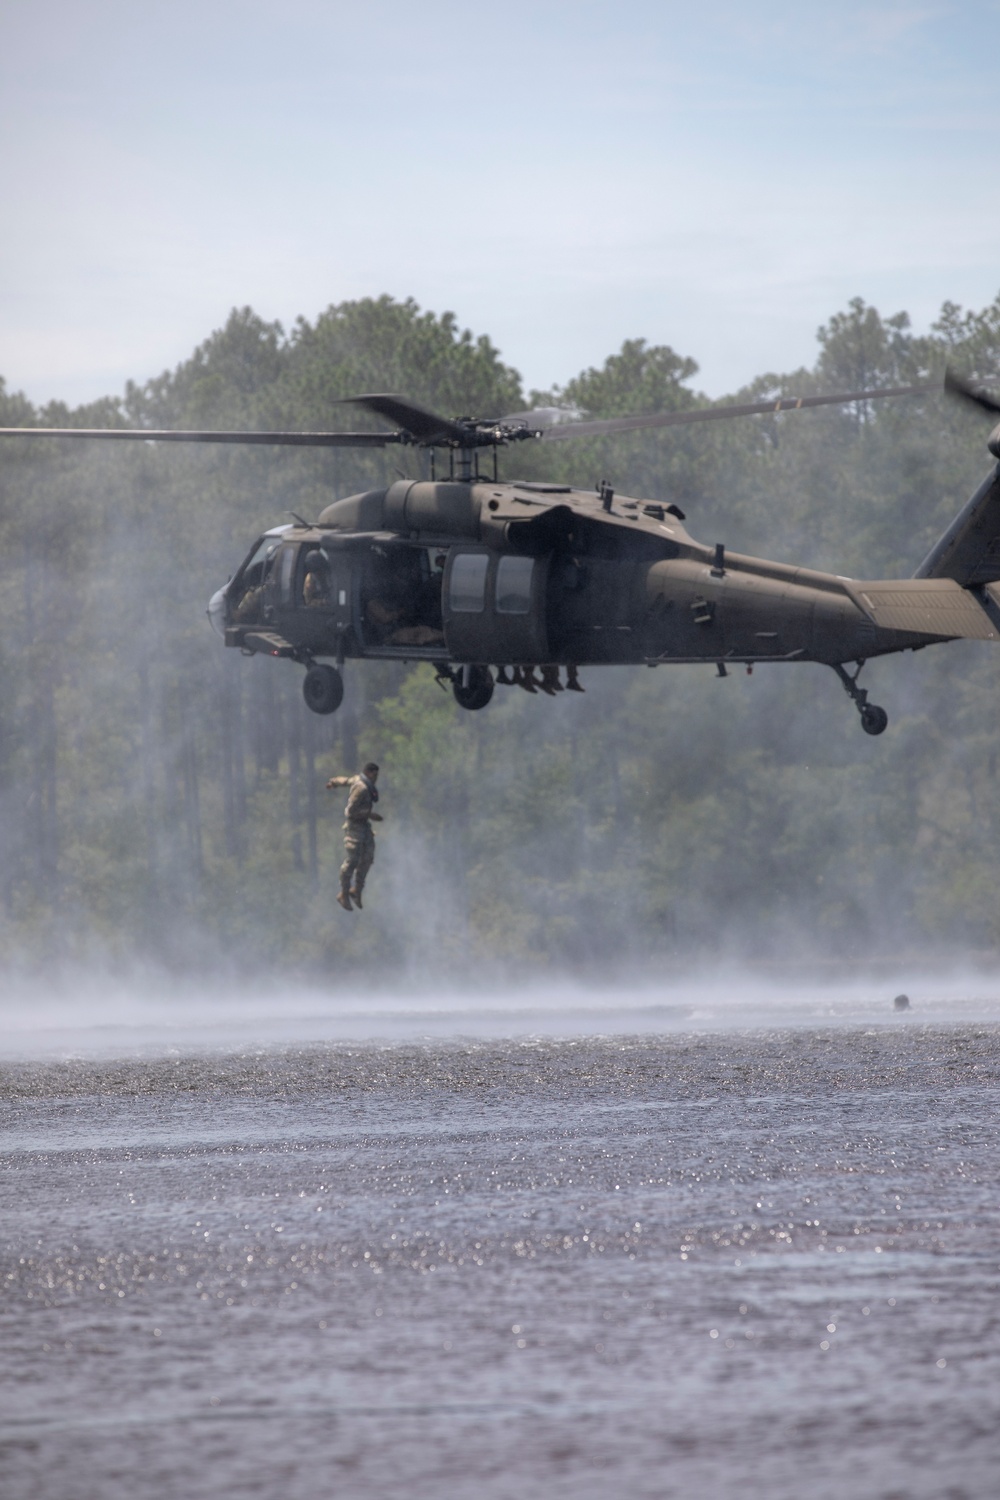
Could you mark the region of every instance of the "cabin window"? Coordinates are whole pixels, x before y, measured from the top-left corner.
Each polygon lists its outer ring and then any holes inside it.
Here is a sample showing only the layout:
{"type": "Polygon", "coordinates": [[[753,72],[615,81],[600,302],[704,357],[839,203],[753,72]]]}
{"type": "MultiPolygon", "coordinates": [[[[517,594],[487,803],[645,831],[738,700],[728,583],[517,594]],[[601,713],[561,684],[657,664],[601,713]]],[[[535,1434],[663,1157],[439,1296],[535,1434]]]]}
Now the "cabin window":
{"type": "Polygon", "coordinates": [[[530,557],[504,556],[499,562],[496,580],[496,611],[503,614],[526,614],[530,612],[531,604],[532,581],[534,562],[530,557]]]}
{"type": "Polygon", "coordinates": [[[485,606],[486,579],[490,558],[485,554],[458,554],[453,559],[450,577],[449,599],[451,611],[455,613],[483,613],[485,606]]]}

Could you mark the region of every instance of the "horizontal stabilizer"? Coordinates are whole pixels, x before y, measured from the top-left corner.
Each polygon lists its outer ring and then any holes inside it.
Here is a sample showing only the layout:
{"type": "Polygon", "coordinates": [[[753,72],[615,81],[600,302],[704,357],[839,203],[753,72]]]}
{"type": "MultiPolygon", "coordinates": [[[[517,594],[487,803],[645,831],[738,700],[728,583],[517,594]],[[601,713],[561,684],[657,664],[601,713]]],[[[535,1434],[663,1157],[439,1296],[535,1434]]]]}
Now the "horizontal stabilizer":
{"type": "Polygon", "coordinates": [[[974,594],[950,579],[887,580],[868,582],[850,582],[847,587],[854,600],[879,628],[940,638],[963,638],[1000,641],[1000,624],[995,624],[991,612],[1000,622],[1000,607],[997,602],[995,585],[974,594]]]}

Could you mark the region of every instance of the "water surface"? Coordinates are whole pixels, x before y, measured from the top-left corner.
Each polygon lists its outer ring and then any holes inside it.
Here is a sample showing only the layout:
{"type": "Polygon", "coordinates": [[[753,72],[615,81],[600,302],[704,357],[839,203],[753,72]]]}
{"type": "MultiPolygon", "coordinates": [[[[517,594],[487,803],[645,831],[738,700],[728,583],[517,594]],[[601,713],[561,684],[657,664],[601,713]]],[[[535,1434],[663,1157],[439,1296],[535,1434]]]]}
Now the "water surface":
{"type": "Polygon", "coordinates": [[[1000,1454],[1000,1022],[971,1002],[935,1017],[887,1015],[796,1013],[792,1024],[723,1029],[672,1010],[609,1034],[516,1034],[505,1036],[286,1040],[168,1044],[159,1033],[69,1048],[7,1040],[0,1069],[0,1488],[6,1500],[198,1500],[202,1497],[608,1497],[993,1497],[1000,1454]]]}

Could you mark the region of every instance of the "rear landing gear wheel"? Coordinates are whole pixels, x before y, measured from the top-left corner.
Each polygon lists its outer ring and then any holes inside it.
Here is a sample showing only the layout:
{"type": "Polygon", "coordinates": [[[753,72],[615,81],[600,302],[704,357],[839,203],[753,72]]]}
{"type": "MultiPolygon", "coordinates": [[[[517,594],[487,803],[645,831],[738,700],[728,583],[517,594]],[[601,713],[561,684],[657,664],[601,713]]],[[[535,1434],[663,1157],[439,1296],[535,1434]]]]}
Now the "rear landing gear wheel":
{"type": "Polygon", "coordinates": [[[858,678],[865,663],[862,659],[857,665],[853,676],[846,671],[844,665],[836,663],[832,664],[845,690],[851,698],[859,713],[863,730],[870,735],[876,736],[882,734],[888,725],[888,716],[885,710],[877,705],[869,703],[867,690],[858,686],[858,678]]]}
{"type": "Polygon", "coordinates": [[[885,710],[878,705],[866,704],[861,711],[861,724],[863,729],[867,734],[875,736],[883,733],[888,724],[888,716],[885,710]]]}
{"type": "Polygon", "coordinates": [[[456,701],[462,708],[472,711],[484,708],[491,700],[494,690],[494,680],[490,669],[485,666],[458,667],[453,678],[453,693],[456,701]]]}
{"type": "Polygon", "coordinates": [[[333,713],[341,704],[344,692],[343,677],[335,667],[324,665],[312,665],[306,672],[303,682],[303,695],[308,708],[316,714],[325,715],[333,713]]]}

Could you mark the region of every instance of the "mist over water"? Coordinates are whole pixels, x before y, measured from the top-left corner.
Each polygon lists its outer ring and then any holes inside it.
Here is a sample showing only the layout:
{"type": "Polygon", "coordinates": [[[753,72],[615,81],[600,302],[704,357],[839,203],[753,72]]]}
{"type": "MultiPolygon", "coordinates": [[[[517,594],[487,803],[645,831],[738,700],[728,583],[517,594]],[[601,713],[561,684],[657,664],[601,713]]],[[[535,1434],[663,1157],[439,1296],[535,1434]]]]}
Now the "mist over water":
{"type": "Polygon", "coordinates": [[[477,983],[346,986],[333,990],[272,976],[260,983],[184,982],[151,971],[127,981],[80,971],[58,981],[31,979],[5,986],[0,995],[0,1059],[148,1056],[246,1048],[268,1049],[336,1042],[395,1041],[644,1035],[797,1028],[961,1024],[1000,1020],[1000,983],[986,974],[933,980],[926,974],[839,982],[750,976],[734,967],[709,975],[695,971],[658,980],[643,976],[611,982],[558,979],[503,985],[486,978],[477,983]],[[897,993],[906,993],[911,1008],[898,1014],[891,1003],[897,993]]]}

